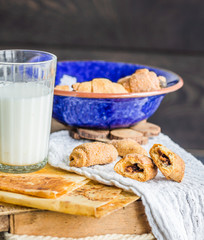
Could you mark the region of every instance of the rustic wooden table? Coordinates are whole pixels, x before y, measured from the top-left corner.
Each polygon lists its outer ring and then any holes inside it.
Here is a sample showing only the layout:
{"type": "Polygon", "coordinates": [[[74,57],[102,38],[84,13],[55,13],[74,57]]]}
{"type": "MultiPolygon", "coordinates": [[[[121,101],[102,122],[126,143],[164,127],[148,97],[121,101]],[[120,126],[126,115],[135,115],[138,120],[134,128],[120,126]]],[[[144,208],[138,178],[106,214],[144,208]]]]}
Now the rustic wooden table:
{"type": "Polygon", "coordinates": [[[169,0],[164,2],[160,0],[153,3],[149,1],[136,1],[132,0],[122,1],[114,0],[110,1],[100,0],[96,1],[92,0],[85,1],[81,0],[37,1],[9,1],[0,0],[0,14],[1,32],[0,45],[1,49],[21,48],[45,50],[55,53],[59,60],[72,60],[89,59],[130,62],[156,66],[172,70],[182,76],[184,80],[184,86],[181,90],[167,95],[156,112],[150,120],[161,126],[164,133],[170,136],[173,140],[200,157],[204,156],[204,126],[203,122],[204,116],[204,87],[203,83],[204,73],[204,47],[203,42],[204,38],[203,23],[204,25],[203,13],[204,1],[197,0],[195,4],[192,0],[183,1],[169,0]]]}

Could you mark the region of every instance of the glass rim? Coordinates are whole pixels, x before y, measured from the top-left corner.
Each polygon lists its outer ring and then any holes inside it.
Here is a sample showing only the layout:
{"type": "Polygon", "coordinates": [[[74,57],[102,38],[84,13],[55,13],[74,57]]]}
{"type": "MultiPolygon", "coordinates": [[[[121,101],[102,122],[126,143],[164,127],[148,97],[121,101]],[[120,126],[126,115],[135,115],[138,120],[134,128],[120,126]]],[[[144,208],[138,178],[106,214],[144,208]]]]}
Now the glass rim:
{"type": "Polygon", "coordinates": [[[0,65],[37,65],[39,64],[53,62],[51,61],[57,60],[57,56],[49,52],[45,51],[38,50],[22,49],[1,49],[0,52],[0,54],[5,51],[13,51],[30,52],[42,53],[52,56],[52,59],[48,60],[41,61],[37,62],[4,62],[0,61],[0,65]]]}

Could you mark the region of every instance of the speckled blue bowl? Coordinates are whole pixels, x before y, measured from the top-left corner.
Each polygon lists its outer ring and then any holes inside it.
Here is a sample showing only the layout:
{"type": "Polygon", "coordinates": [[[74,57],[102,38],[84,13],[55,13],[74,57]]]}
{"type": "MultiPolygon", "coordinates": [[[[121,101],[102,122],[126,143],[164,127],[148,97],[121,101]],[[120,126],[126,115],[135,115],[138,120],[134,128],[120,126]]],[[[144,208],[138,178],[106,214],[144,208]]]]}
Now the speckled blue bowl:
{"type": "Polygon", "coordinates": [[[59,85],[61,80],[64,75],[68,75],[77,78],[77,82],[89,81],[95,78],[107,78],[114,82],[123,77],[134,73],[136,69],[147,68],[157,74],[166,77],[167,81],[167,87],[155,92],[135,93],[108,94],[94,93],[86,93],[70,91],[55,90],[53,109],[53,117],[62,123],[77,127],[101,129],[111,129],[124,127],[128,127],[142,120],[150,117],[158,108],[165,94],[175,91],[183,86],[183,80],[175,73],[165,70],[153,67],[135,64],[115,62],[95,61],[65,61],[63,62],[58,62],[57,67],[56,80],[55,85],[59,85]]]}

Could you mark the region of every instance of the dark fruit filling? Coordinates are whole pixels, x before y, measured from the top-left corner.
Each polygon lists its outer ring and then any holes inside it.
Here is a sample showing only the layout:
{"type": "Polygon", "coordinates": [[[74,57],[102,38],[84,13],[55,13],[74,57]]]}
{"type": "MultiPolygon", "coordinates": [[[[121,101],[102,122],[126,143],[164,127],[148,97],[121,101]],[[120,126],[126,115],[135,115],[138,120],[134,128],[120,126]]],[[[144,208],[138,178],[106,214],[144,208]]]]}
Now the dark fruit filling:
{"type": "Polygon", "coordinates": [[[163,163],[167,165],[171,165],[170,159],[163,153],[159,150],[158,149],[159,158],[162,162],[163,163]]]}
{"type": "Polygon", "coordinates": [[[138,165],[137,163],[134,164],[130,166],[127,166],[126,169],[127,172],[132,172],[130,173],[137,172],[143,172],[144,170],[145,169],[141,169],[138,165]]]}

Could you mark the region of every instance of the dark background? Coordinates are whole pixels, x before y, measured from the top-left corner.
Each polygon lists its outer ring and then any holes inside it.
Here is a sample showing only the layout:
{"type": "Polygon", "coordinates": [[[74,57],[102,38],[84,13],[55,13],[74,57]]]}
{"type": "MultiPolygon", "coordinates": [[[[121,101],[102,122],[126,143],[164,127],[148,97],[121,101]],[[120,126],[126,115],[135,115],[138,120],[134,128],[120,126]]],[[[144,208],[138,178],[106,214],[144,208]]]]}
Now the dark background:
{"type": "Polygon", "coordinates": [[[24,48],[44,50],[49,51],[57,55],[59,60],[99,59],[104,60],[130,62],[156,66],[169,69],[181,75],[184,80],[184,87],[177,92],[168,94],[163,101],[160,107],[150,121],[158,124],[162,127],[162,131],[183,147],[200,157],[204,156],[204,0],[198,0],[153,0],[146,0],[140,1],[132,0],[37,0],[0,0],[0,49],[17,48],[24,48]]]}

